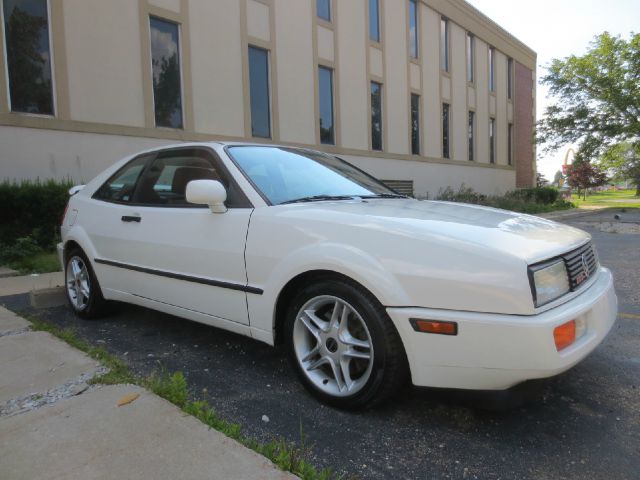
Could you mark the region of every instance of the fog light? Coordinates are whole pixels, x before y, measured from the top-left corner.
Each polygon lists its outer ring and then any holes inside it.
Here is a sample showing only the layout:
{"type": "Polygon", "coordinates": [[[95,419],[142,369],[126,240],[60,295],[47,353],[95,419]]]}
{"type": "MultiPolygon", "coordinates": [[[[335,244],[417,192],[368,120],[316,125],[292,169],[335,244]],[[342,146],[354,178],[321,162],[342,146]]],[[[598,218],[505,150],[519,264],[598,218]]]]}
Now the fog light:
{"type": "Polygon", "coordinates": [[[572,320],[559,326],[554,329],[554,340],[558,352],[566,348],[576,341],[576,321],[572,320]]]}
{"type": "Polygon", "coordinates": [[[456,322],[452,322],[429,320],[416,319],[412,318],[410,321],[415,331],[426,333],[428,333],[455,336],[458,332],[458,326],[456,322]]]}

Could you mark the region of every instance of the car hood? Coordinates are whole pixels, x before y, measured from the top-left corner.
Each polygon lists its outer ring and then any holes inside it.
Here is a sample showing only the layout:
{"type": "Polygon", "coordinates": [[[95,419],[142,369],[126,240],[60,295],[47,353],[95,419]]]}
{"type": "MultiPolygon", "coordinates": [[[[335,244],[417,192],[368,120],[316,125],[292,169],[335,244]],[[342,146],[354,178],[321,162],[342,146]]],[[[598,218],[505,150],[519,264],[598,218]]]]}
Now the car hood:
{"type": "Polygon", "coordinates": [[[476,205],[435,201],[422,201],[411,199],[359,199],[352,201],[328,201],[289,205],[291,215],[299,213],[307,217],[326,222],[334,220],[367,229],[383,229],[392,234],[420,239],[446,238],[499,251],[507,255],[515,256],[531,264],[562,254],[585,243],[590,237],[586,232],[539,217],[476,205]]]}

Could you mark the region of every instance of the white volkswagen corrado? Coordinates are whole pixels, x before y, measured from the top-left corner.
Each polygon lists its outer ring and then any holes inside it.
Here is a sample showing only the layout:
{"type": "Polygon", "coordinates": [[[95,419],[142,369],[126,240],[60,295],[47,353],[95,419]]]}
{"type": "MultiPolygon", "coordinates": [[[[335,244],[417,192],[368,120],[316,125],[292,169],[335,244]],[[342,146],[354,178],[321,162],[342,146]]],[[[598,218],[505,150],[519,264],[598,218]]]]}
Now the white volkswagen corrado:
{"type": "Polygon", "coordinates": [[[285,343],[293,365],[305,386],[323,401],[342,407],[370,406],[393,395],[409,377],[415,385],[466,389],[501,390],[530,379],[552,376],[571,368],[602,342],[616,319],[617,301],[610,271],[600,265],[588,233],[536,217],[476,206],[417,200],[399,195],[359,169],[338,158],[312,150],[268,145],[220,143],[199,143],[164,147],[121,160],[82,188],[74,188],[63,221],[59,252],[65,271],[67,300],[80,318],[98,317],[109,300],[133,303],[252,337],[269,344],[285,343]]]}

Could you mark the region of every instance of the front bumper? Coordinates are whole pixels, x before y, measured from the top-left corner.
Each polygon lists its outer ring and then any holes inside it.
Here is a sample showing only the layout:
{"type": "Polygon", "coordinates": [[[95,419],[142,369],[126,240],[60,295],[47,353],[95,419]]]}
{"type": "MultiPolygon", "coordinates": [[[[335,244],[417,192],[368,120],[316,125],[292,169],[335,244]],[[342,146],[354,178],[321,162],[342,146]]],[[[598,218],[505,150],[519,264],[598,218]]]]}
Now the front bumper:
{"type": "Polygon", "coordinates": [[[582,360],[602,342],[614,324],[617,314],[617,298],[614,290],[611,272],[605,268],[601,268],[595,282],[586,290],[568,302],[537,315],[527,316],[492,314],[418,308],[391,308],[387,309],[399,332],[404,344],[410,366],[413,383],[418,386],[486,390],[500,390],[509,388],[526,380],[554,376],[567,370],[582,360]],[[585,333],[571,345],[560,352],[556,350],[553,333],[554,328],[573,319],[582,319],[586,326],[585,333]],[[415,332],[410,323],[410,318],[458,322],[458,333],[455,337],[415,332]]]}

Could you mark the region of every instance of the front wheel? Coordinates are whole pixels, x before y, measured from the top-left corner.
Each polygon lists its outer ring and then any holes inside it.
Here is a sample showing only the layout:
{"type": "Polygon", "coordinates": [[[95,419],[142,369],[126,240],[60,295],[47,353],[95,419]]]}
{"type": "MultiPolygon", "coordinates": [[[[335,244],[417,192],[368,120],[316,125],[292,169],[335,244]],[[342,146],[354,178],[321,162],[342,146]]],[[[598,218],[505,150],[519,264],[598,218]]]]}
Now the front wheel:
{"type": "Polygon", "coordinates": [[[65,290],[68,302],[76,315],[85,319],[90,319],[100,317],[106,313],[106,302],[103,297],[99,284],[89,261],[84,253],[78,249],[73,249],[66,255],[65,274],[65,290]]]}
{"type": "Polygon", "coordinates": [[[387,399],[400,388],[407,378],[408,369],[406,357],[400,337],[382,305],[367,291],[359,285],[345,280],[331,279],[306,287],[296,295],[289,308],[285,325],[287,335],[290,360],[306,388],[323,402],[342,408],[370,407],[387,399]]]}

